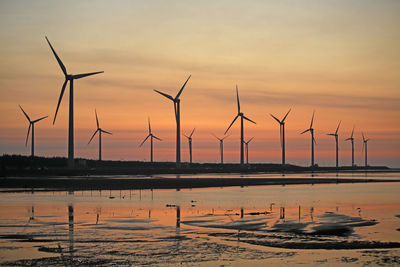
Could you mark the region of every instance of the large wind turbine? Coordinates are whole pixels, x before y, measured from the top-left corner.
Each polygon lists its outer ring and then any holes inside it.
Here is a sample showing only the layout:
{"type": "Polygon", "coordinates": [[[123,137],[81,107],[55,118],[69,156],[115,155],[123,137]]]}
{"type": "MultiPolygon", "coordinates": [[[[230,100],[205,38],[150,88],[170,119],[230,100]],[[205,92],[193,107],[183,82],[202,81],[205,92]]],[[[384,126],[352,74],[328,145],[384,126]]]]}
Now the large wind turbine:
{"type": "Polygon", "coordinates": [[[240,148],[240,164],[243,165],[244,163],[244,134],[243,119],[247,119],[246,120],[255,124],[257,123],[253,121],[245,116],[244,115],[240,110],[240,104],[237,85],[236,84],[237,101],[238,109],[238,113],[231,123],[227,129],[225,133],[226,134],[239,116],[241,119],[241,129],[240,148]]]}
{"type": "Polygon", "coordinates": [[[153,162],[153,138],[158,139],[156,140],[162,141],[161,139],[157,137],[152,134],[150,122],[150,118],[148,118],[148,129],[149,133],[144,140],[139,146],[140,147],[144,144],[149,137],[150,137],[150,161],[153,162]]]}
{"type": "Polygon", "coordinates": [[[192,163],[192,136],[195,130],[195,128],[194,128],[189,136],[188,136],[184,134],[184,136],[188,139],[189,149],[190,159],[190,163],[192,163]]]}
{"type": "Polygon", "coordinates": [[[355,128],[353,125],[353,131],[352,129],[351,137],[350,137],[346,139],[345,140],[345,141],[349,141],[349,140],[351,141],[352,155],[352,167],[356,166],[354,164],[354,137],[353,139],[354,129],[355,128]]]}
{"type": "Polygon", "coordinates": [[[224,139],[225,139],[230,135],[227,135],[222,138],[217,137],[216,135],[212,134],[213,136],[219,140],[220,144],[220,150],[221,164],[223,164],[223,143],[224,139]]]}
{"type": "Polygon", "coordinates": [[[341,122],[342,121],[340,121],[335,132],[336,133],[331,133],[326,135],[334,136],[335,137],[336,145],[336,168],[338,168],[339,164],[338,149],[339,151],[338,144],[338,132],[341,122]]]}
{"type": "Polygon", "coordinates": [[[106,131],[100,128],[98,119],[97,115],[97,111],[95,110],[96,119],[97,129],[92,136],[89,141],[88,144],[90,144],[90,143],[96,134],[97,133],[99,133],[99,161],[103,160],[102,159],[102,155],[101,150],[102,143],[101,141],[102,133],[110,134],[111,135],[112,133],[106,131]]]}
{"type": "Polygon", "coordinates": [[[367,142],[371,139],[367,139],[365,138],[363,133],[362,132],[363,144],[363,151],[365,147],[365,167],[368,167],[367,154],[367,142]]]}
{"type": "Polygon", "coordinates": [[[291,109],[289,109],[289,110],[286,114],[282,120],[277,119],[274,115],[270,114],[280,125],[280,138],[282,150],[282,165],[285,165],[285,120],[289,113],[290,113],[291,109]]]}
{"type": "Polygon", "coordinates": [[[247,141],[247,143],[245,140],[244,144],[245,142],[246,157],[246,164],[249,164],[249,159],[248,161],[249,156],[248,147],[249,143],[252,141],[254,137],[252,137],[252,138],[247,141]]]}
{"type": "Polygon", "coordinates": [[[65,77],[65,80],[63,84],[54,117],[53,124],[54,124],[56,119],[58,110],[65,90],[68,81],[69,81],[70,89],[69,94],[70,92],[69,99],[69,117],[68,152],[68,166],[73,169],[74,166],[74,119],[73,96],[73,92],[74,92],[73,88],[74,80],[101,73],[103,73],[103,71],[88,73],[72,75],[74,74],[68,74],[66,68],[61,60],[55,51],[47,37],[45,37],[65,77]]]}
{"type": "Polygon", "coordinates": [[[183,90],[191,76],[190,74],[186,81],[181,88],[175,98],[169,95],[164,93],[157,90],[153,90],[156,92],[173,101],[174,105],[175,116],[176,122],[176,162],[177,167],[180,167],[181,160],[180,137],[180,98],[179,98],[183,90]]]}
{"type": "Polygon", "coordinates": [[[311,135],[311,167],[314,167],[314,145],[315,141],[314,134],[314,129],[312,128],[313,124],[314,116],[315,112],[314,110],[312,117],[311,124],[310,122],[310,127],[306,130],[301,133],[302,134],[303,134],[309,131],[311,135]]]}
{"type": "Polygon", "coordinates": [[[43,117],[33,121],[32,122],[30,118],[20,105],[19,106],[20,108],[26,117],[29,122],[29,125],[27,134],[26,141],[25,145],[27,146],[28,139],[30,131],[31,127],[32,128],[31,143],[31,156],[33,159],[34,155],[34,124],[48,117],[48,116],[43,117]]]}

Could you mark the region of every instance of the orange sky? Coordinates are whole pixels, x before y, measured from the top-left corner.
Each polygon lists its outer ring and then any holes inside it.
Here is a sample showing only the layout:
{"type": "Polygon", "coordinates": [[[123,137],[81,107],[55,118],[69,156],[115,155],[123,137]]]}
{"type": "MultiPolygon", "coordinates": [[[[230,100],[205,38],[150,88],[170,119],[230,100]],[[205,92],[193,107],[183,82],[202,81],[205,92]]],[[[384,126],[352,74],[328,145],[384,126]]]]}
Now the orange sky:
{"type": "MultiPolygon", "coordinates": [[[[193,137],[193,161],[218,162],[218,142],[209,133],[222,135],[236,114],[235,85],[238,84],[242,110],[250,118],[256,121],[257,125],[245,123],[245,139],[255,136],[250,146],[250,162],[280,162],[279,126],[268,114],[272,113],[280,118],[292,107],[286,123],[287,163],[309,165],[309,135],[299,135],[309,124],[315,108],[316,162],[322,165],[334,165],[334,139],[326,134],[335,130],[338,122],[342,120],[340,132],[340,164],[350,165],[350,143],[342,141],[348,137],[354,124],[356,125],[356,164],[362,164],[360,131],[364,131],[371,140],[368,147],[370,164],[400,167],[400,101],[399,48],[400,3],[396,1],[359,1],[262,1],[243,2],[239,1],[151,1],[142,2],[122,1],[70,2],[66,3],[47,1],[1,1],[0,6],[1,60],[0,67],[0,153],[29,155],[31,149],[24,144],[28,123],[18,107],[19,103],[32,118],[51,116],[36,125],[36,154],[46,156],[67,156],[68,90],[64,96],[55,126],[51,125],[64,77],[44,38],[48,37],[70,73],[80,73],[104,70],[102,74],[75,81],[75,157],[97,158],[97,138],[90,145],[86,144],[96,127],[94,109],[98,112],[101,127],[114,134],[103,138],[103,159],[149,160],[149,146],[137,147],[147,134],[147,116],[151,117],[153,132],[164,141],[155,143],[155,160],[175,161],[175,125],[172,103],[154,92],[153,88],[175,96],[189,74],[193,75],[181,97],[181,115],[182,133],[187,133],[195,126],[197,130],[193,137]]],[[[229,162],[239,162],[239,123],[230,130],[232,135],[225,142],[225,159],[229,162]]],[[[188,160],[187,141],[182,138],[182,160],[188,160]]]]}

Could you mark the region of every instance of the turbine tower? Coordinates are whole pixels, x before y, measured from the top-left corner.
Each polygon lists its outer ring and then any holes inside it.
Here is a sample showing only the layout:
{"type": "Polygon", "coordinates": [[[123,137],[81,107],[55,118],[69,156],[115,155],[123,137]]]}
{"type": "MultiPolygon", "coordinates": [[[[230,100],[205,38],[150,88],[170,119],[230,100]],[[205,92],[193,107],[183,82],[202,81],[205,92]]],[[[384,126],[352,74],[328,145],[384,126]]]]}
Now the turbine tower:
{"type": "Polygon", "coordinates": [[[221,164],[223,164],[223,143],[224,139],[225,139],[230,135],[227,135],[222,138],[217,137],[216,135],[212,134],[215,138],[219,140],[220,144],[220,150],[221,164]]]}
{"type": "Polygon", "coordinates": [[[192,164],[192,136],[195,130],[195,128],[194,128],[189,136],[188,136],[184,134],[185,137],[188,138],[189,148],[190,160],[190,164],[192,164]]]}
{"type": "Polygon", "coordinates": [[[339,162],[338,151],[339,150],[338,145],[338,132],[341,122],[342,121],[340,121],[335,132],[336,133],[331,133],[326,135],[334,136],[335,137],[336,145],[336,168],[340,167],[339,166],[339,162]]]}
{"type": "Polygon", "coordinates": [[[157,140],[161,141],[163,140],[157,137],[152,134],[150,122],[150,118],[148,118],[148,131],[149,133],[144,140],[139,146],[140,147],[144,144],[149,137],[150,137],[150,162],[153,162],[153,138],[157,139],[157,140]]]}
{"type": "Polygon", "coordinates": [[[190,74],[186,81],[181,88],[175,98],[169,95],[164,93],[157,90],[153,90],[174,102],[174,110],[176,122],[176,167],[180,167],[181,162],[180,135],[180,98],[179,98],[183,90],[191,76],[190,74]]]}
{"type": "Polygon", "coordinates": [[[351,137],[350,137],[346,139],[345,140],[345,141],[349,141],[349,140],[351,141],[352,155],[352,167],[354,167],[355,166],[354,161],[354,137],[353,139],[354,130],[355,126],[353,126],[353,131],[352,129],[351,137]]]}
{"type": "Polygon", "coordinates": [[[285,120],[289,113],[290,113],[291,109],[289,109],[289,110],[286,114],[282,120],[277,119],[274,115],[270,114],[280,125],[280,137],[282,152],[282,165],[285,165],[285,120]]]}
{"type": "Polygon", "coordinates": [[[225,133],[226,134],[239,116],[241,119],[241,129],[240,148],[240,164],[243,165],[244,165],[244,132],[243,121],[244,119],[255,124],[257,123],[253,121],[245,116],[244,115],[241,111],[240,108],[240,104],[237,85],[236,84],[237,102],[238,108],[238,112],[236,116],[231,123],[227,129],[225,133]]]}
{"type": "Polygon", "coordinates": [[[90,144],[90,143],[96,134],[99,133],[99,161],[103,160],[102,159],[102,152],[101,148],[102,144],[101,137],[102,137],[102,133],[110,134],[111,135],[112,133],[106,131],[100,128],[96,110],[95,108],[96,121],[97,125],[97,129],[92,136],[89,141],[88,144],[90,144]]]}
{"type": "Polygon", "coordinates": [[[310,127],[301,133],[302,134],[303,134],[309,131],[311,135],[311,167],[314,167],[315,163],[314,162],[314,145],[316,142],[314,136],[314,130],[312,126],[313,126],[313,123],[315,111],[314,110],[312,117],[311,124],[310,122],[310,127]]]}
{"type": "Polygon", "coordinates": [[[19,104],[19,106],[20,108],[26,117],[29,122],[29,125],[26,140],[25,146],[27,146],[28,139],[29,137],[30,130],[32,127],[31,144],[31,156],[33,159],[34,155],[34,124],[48,117],[48,116],[43,117],[36,120],[31,121],[30,117],[27,114],[19,104]]]}
{"type": "Polygon", "coordinates": [[[368,167],[367,154],[367,142],[371,139],[367,139],[365,138],[363,133],[362,132],[363,144],[363,151],[365,147],[365,167],[368,167]]]}
{"type": "Polygon", "coordinates": [[[68,74],[66,68],[61,60],[55,51],[47,37],[45,37],[59,65],[65,77],[65,80],[63,84],[54,117],[53,124],[54,125],[57,115],[58,110],[67,84],[68,80],[70,87],[69,94],[69,118],[68,141],[68,168],[74,168],[74,114],[73,99],[74,87],[73,89],[74,80],[101,73],[103,73],[103,71],[88,73],[72,75],[74,74],[68,74]]]}
{"type": "Polygon", "coordinates": [[[247,166],[249,164],[248,155],[249,154],[248,151],[248,147],[249,143],[253,140],[254,137],[253,137],[246,142],[243,143],[245,143],[246,157],[246,162],[247,166]]]}

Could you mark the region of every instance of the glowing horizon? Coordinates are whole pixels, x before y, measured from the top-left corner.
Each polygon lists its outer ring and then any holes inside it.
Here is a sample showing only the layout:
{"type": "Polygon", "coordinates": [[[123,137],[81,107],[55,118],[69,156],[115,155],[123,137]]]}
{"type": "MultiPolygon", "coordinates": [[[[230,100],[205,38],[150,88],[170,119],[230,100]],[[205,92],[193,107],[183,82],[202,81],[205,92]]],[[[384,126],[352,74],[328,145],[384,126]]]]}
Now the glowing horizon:
{"type": "MultiPolygon", "coordinates": [[[[2,42],[0,70],[0,154],[30,154],[30,143],[24,147],[28,124],[18,105],[22,106],[31,118],[50,116],[35,127],[35,148],[37,156],[67,156],[68,90],[66,90],[54,127],[52,122],[64,77],[45,39],[47,35],[70,74],[103,70],[104,74],[75,81],[75,157],[97,159],[97,136],[89,146],[87,143],[96,127],[94,108],[98,113],[101,127],[114,134],[103,138],[103,160],[149,160],[149,144],[138,147],[147,135],[147,117],[151,118],[153,133],[164,141],[154,143],[154,161],[175,161],[175,123],[172,104],[155,93],[153,88],[175,96],[189,74],[193,75],[181,96],[181,134],[197,127],[193,139],[193,162],[219,162],[219,143],[211,134],[222,135],[237,112],[235,86],[238,85],[242,111],[258,125],[245,122],[245,139],[255,136],[249,147],[249,162],[280,163],[279,125],[269,116],[270,112],[280,118],[292,107],[291,112],[286,120],[286,163],[308,166],[310,162],[310,134],[299,135],[309,126],[313,110],[315,110],[315,163],[324,166],[333,166],[335,162],[334,139],[326,134],[335,130],[338,122],[342,120],[339,136],[339,164],[349,166],[351,162],[351,144],[346,140],[355,124],[355,163],[363,166],[361,131],[371,139],[368,145],[368,160],[370,165],[384,165],[400,168],[400,78],[398,71],[400,37],[398,32],[400,5],[399,1],[390,1],[380,4],[374,1],[332,2],[304,1],[292,3],[270,1],[245,3],[238,1],[228,1],[192,3],[153,1],[135,3],[120,0],[116,6],[106,1],[97,1],[95,6],[87,2],[54,3],[46,0],[35,3],[28,1],[2,1],[0,10],[2,42]]],[[[239,123],[230,130],[231,136],[224,141],[224,162],[239,162],[239,123]]],[[[181,136],[182,161],[188,161],[187,139],[181,136]]]]}

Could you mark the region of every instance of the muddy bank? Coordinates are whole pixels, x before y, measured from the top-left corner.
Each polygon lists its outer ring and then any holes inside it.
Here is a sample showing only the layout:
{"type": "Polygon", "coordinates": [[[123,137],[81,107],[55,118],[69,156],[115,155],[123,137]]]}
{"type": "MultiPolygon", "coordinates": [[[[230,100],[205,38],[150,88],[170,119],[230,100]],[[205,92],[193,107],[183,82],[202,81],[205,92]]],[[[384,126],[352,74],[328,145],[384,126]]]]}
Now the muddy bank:
{"type": "Polygon", "coordinates": [[[17,178],[4,178],[0,180],[0,188],[6,189],[20,189],[25,191],[36,190],[72,190],[76,191],[81,190],[116,190],[139,189],[168,189],[214,187],[239,186],[266,185],[283,185],[310,184],[328,184],[351,183],[365,183],[400,182],[400,180],[372,179],[358,179],[336,178],[244,178],[154,178],[114,178],[100,177],[48,178],[41,177],[29,178],[15,177],[17,178]]]}

